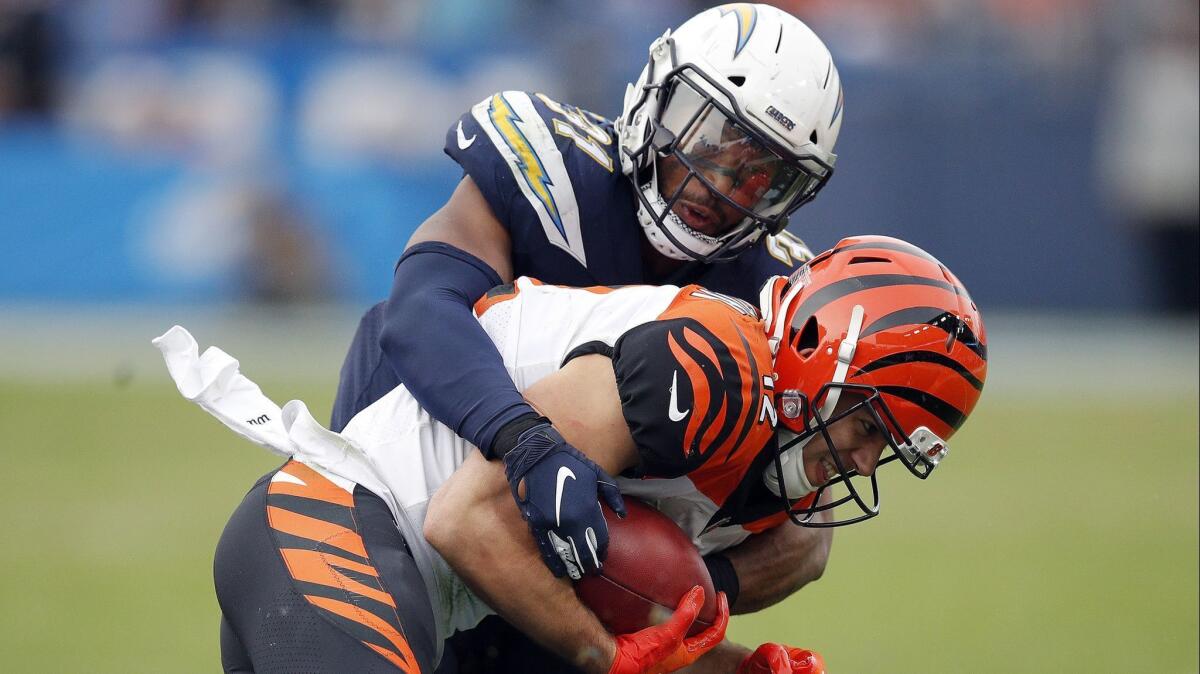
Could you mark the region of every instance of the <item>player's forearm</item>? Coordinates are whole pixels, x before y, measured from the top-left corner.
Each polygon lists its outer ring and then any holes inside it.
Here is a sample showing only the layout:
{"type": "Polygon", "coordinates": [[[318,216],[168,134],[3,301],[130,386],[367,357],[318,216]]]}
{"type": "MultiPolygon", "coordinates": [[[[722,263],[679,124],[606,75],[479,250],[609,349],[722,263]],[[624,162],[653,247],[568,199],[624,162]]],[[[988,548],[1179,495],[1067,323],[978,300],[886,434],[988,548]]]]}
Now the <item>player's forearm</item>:
{"type": "Polygon", "coordinates": [[[483,450],[488,450],[497,430],[513,419],[532,412],[516,389],[495,346],[472,313],[473,303],[502,279],[484,262],[446,243],[424,242],[408,250],[397,266],[392,292],[385,306],[380,342],[384,356],[417,401],[435,418],[483,450]]]}
{"type": "Polygon", "coordinates": [[[606,673],[615,655],[615,642],[594,615],[580,603],[568,581],[554,577],[543,563],[512,499],[500,465],[473,454],[435,496],[431,502],[426,522],[426,538],[468,585],[499,614],[527,635],[588,672],[606,673]]]}
{"type": "MultiPolygon", "coordinates": [[[[490,551],[493,557],[475,565],[463,557],[451,565],[477,594],[504,618],[534,640],[587,672],[606,673],[615,655],[615,646],[611,637],[591,612],[582,606],[574,594],[569,581],[552,577],[533,546],[499,545],[490,551]]],[[[524,539],[506,537],[512,543],[529,539],[527,533],[524,539]]]]}
{"type": "Polygon", "coordinates": [[[805,528],[786,523],[748,539],[725,553],[732,563],[737,575],[740,591],[732,610],[735,615],[758,611],[781,601],[823,574],[832,544],[832,529],[805,528]]]}

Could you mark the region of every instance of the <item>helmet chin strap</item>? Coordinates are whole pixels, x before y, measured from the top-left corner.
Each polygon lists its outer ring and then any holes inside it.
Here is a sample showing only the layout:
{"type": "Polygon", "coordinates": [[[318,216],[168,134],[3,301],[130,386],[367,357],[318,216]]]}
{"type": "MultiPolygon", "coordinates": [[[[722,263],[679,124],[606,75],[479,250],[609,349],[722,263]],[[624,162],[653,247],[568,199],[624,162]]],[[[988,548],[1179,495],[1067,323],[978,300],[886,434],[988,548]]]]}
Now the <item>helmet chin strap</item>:
{"type": "MultiPolygon", "coordinates": [[[[805,472],[802,457],[802,449],[815,437],[815,433],[803,439],[782,453],[780,457],[783,481],[786,486],[789,498],[801,498],[815,491],[816,487],[809,482],[805,472]]],[[[768,490],[777,496],[781,496],[779,476],[773,465],[764,470],[763,481],[768,490]]]]}
{"type": "Polygon", "coordinates": [[[770,278],[760,290],[759,303],[760,309],[768,336],[768,340],[773,356],[777,353],[783,338],[783,333],[787,325],[787,316],[791,304],[804,287],[802,283],[793,283],[780,301],[777,306],[773,306],[773,287],[776,279],[787,277],[778,276],[770,278]]]}
{"type": "MultiPolygon", "coordinates": [[[[784,451],[780,457],[784,484],[787,488],[789,498],[801,498],[815,491],[817,487],[810,483],[805,472],[802,452],[805,446],[815,437],[818,426],[816,416],[810,420],[808,425],[811,435],[784,451]]],[[[851,362],[855,353],[864,318],[864,308],[860,305],[854,305],[846,335],[838,348],[837,365],[830,383],[835,384],[844,383],[851,362]]],[[[833,386],[829,391],[825,402],[818,413],[821,419],[827,419],[832,415],[840,397],[841,389],[833,386]]],[[[763,479],[765,486],[777,496],[781,496],[779,476],[771,465],[764,470],[763,479]]],[[[781,308],[779,324],[786,312],[781,308]]],[[[789,297],[780,306],[786,308],[789,297]]]]}
{"type": "MultiPolygon", "coordinates": [[[[837,365],[830,383],[837,384],[845,382],[848,369],[856,350],[864,317],[864,310],[862,306],[856,304],[852,310],[851,317],[846,336],[839,345],[837,355],[837,365]]],[[[822,419],[830,418],[840,398],[841,389],[833,386],[830,390],[820,411],[822,419]]]]}

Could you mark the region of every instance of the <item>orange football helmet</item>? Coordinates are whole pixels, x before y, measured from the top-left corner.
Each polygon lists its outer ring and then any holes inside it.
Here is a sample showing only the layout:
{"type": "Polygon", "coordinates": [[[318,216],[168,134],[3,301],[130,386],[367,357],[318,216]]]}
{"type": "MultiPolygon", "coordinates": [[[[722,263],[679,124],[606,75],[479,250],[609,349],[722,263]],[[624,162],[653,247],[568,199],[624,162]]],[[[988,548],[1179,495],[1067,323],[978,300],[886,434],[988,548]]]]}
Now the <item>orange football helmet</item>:
{"type": "Polygon", "coordinates": [[[820,485],[811,485],[804,471],[801,449],[819,433],[834,450],[828,426],[866,406],[889,445],[878,464],[899,460],[917,477],[926,479],[948,452],[947,441],[975,408],[986,379],[987,346],[982,317],[961,282],[933,256],[906,241],[882,236],[847,237],[787,277],[775,276],[763,288],[760,300],[768,335],[775,353],[776,399],[780,437],[779,452],[764,476],[766,487],[786,501],[791,519],[804,526],[840,526],[878,515],[879,495],[876,473],[861,477],[844,465],[836,450],[829,453],[839,473],[820,485]],[[847,503],[856,507],[855,515],[841,520],[815,516],[847,503]],[[860,395],[861,401],[834,414],[839,398],[848,391],[860,395]],[[869,480],[870,499],[861,490],[863,480],[869,480]]]}

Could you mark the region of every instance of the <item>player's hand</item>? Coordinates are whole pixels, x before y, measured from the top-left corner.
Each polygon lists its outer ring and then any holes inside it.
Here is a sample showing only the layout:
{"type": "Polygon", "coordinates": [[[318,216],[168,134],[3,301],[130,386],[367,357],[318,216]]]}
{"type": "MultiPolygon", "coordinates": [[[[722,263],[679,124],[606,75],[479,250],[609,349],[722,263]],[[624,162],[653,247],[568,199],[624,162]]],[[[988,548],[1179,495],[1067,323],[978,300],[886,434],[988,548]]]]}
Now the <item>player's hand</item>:
{"type": "Polygon", "coordinates": [[[636,633],[616,636],[617,653],[608,674],[662,674],[675,671],[693,663],[723,640],[729,618],[729,605],[724,593],[718,593],[718,612],[713,625],[694,637],[687,638],[686,634],[695,620],[704,601],[704,590],[697,585],[682,598],[672,616],[664,623],[644,629],[636,633]]]}
{"type": "Polygon", "coordinates": [[[825,674],[825,665],[820,655],[810,650],[789,647],[774,643],[767,643],[762,645],[742,662],[737,669],[737,674],[825,674]]]}
{"type": "Polygon", "coordinates": [[[624,503],[614,479],[566,441],[547,421],[522,432],[514,446],[504,457],[505,471],[512,493],[548,567],[558,577],[566,575],[575,580],[599,570],[606,555],[609,537],[607,525],[598,500],[598,493],[619,516],[625,517],[624,503]]]}

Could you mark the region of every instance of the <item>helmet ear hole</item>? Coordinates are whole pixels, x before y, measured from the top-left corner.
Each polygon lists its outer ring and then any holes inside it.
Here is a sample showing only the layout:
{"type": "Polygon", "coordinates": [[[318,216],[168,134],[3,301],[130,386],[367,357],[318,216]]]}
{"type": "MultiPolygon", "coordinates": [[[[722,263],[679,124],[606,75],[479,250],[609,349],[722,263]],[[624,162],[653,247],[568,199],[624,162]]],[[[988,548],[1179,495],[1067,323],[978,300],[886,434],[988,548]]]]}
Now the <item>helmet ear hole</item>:
{"type": "Polygon", "coordinates": [[[811,354],[819,345],[819,338],[817,322],[815,317],[809,317],[804,326],[796,336],[793,345],[796,351],[802,354],[811,354]]]}
{"type": "Polygon", "coordinates": [[[745,77],[740,75],[732,75],[727,78],[731,83],[740,88],[744,85],[745,81],[745,77]]]}
{"type": "Polygon", "coordinates": [[[817,134],[815,128],[810,134],[809,141],[814,144],[819,144],[817,134]]]}

